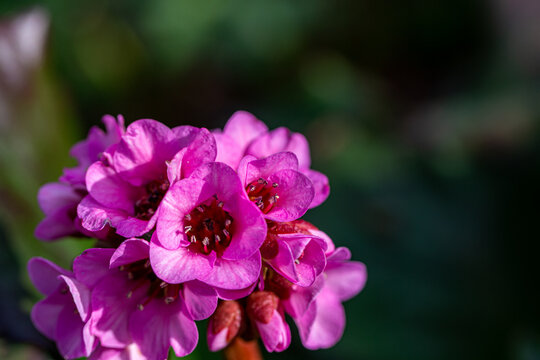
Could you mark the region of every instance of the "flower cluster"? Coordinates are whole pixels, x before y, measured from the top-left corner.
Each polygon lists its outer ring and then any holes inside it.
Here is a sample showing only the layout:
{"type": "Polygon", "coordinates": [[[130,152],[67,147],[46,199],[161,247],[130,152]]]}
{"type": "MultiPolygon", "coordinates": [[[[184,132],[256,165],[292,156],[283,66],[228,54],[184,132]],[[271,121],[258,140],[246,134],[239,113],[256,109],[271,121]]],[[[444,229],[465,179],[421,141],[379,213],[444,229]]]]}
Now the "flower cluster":
{"type": "Polygon", "coordinates": [[[283,351],[289,346],[291,337],[285,314],[294,319],[304,346],[309,349],[329,348],[341,338],[345,324],[345,314],[341,303],[357,294],[364,286],[367,271],[362,263],[352,261],[348,248],[335,246],[326,234],[301,218],[307,210],[321,204],[329,195],[328,178],[310,167],[309,146],[304,136],[284,128],[269,130],[263,122],[246,112],[236,112],[221,131],[185,126],[170,128],[159,122],[147,119],[135,121],[125,128],[123,117],[104,116],[105,131],[93,127],[86,139],[73,147],[71,155],[78,160],[78,166],[65,170],[58,182],[43,185],[37,197],[46,216],[34,232],[39,239],[50,241],[66,236],[81,236],[97,238],[96,247],[88,249],[74,259],[72,270],[66,270],[45,259],[35,257],[27,264],[31,281],[46,297],[35,305],[31,314],[35,326],[45,335],[55,341],[62,356],[68,359],[87,357],[91,359],[166,359],[171,346],[177,356],[185,356],[194,350],[198,341],[196,321],[208,319],[207,338],[210,351],[224,349],[234,338],[253,339],[260,337],[267,351],[283,351]]]}

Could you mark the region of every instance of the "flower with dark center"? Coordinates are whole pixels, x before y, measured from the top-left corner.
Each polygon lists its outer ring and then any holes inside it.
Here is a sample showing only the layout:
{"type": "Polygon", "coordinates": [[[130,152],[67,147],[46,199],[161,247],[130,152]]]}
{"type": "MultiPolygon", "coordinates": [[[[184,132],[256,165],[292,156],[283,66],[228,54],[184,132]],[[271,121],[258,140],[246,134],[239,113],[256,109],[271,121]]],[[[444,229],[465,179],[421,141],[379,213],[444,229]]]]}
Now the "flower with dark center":
{"type": "Polygon", "coordinates": [[[113,348],[123,348],[134,342],[146,358],[162,359],[167,357],[168,350],[171,345],[178,356],[185,356],[193,350],[198,340],[197,330],[194,321],[209,317],[215,310],[217,303],[217,296],[215,291],[207,285],[194,281],[181,284],[170,284],[158,278],[153,271],[148,258],[149,246],[147,241],[140,239],[127,239],[116,249],[90,249],[74,260],[74,275],[92,291],[91,299],[92,307],[90,319],[91,332],[98,337],[102,346],[113,348]]]}
{"type": "Polygon", "coordinates": [[[214,160],[216,151],[215,141],[208,130],[185,126],[170,129],[166,126],[154,120],[139,120],[129,125],[118,144],[103,154],[101,161],[94,162],[89,168],[85,178],[89,193],[78,206],[78,215],[82,220],[82,226],[91,231],[98,231],[108,224],[115,228],[117,233],[125,237],[141,236],[149,232],[155,225],[160,204],[171,183],[190,175],[200,165],[214,160]]]}
{"type": "Polygon", "coordinates": [[[247,288],[258,278],[261,262],[258,250],[266,235],[266,224],[260,211],[246,196],[237,174],[230,167],[221,163],[212,163],[201,167],[189,178],[178,181],[169,190],[162,202],[156,231],[151,241],[150,259],[157,276],[170,283],[179,283],[196,279],[218,288],[236,290],[247,288]]]}
{"type": "Polygon", "coordinates": [[[243,182],[246,193],[249,198],[260,210],[266,219],[277,221],[291,221],[299,218],[306,212],[313,198],[314,194],[312,182],[304,175],[298,171],[298,160],[292,152],[281,152],[259,160],[252,156],[245,156],[240,163],[238,173],[243,182]]]}

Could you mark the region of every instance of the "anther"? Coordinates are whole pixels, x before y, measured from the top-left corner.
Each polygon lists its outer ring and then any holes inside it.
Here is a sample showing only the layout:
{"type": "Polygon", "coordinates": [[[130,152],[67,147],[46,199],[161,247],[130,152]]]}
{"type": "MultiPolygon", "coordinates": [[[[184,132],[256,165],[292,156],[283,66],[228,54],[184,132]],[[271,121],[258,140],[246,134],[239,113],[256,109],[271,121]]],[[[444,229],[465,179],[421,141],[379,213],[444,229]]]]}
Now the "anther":
{"type": "Polygon", "coordinates": [[[267,181],[265,179],[261,178],[260,178],[256,181],[260,184],[267,184],[267,181]]]}
{"type": "Polygon", "coordinates": [[[300,262],[298,259],[295,259],[294,261],[297,266],[300,262]]]}
{"type": "Polygon", "coordinates": [[[215,235],[215,241],[219,243],[221,240],[220,236],[216,234],[215,235]]]}
{"type": "Polygon", "coordinates": [[[251,192],[255,191],[256,188],[255,185],[250,185],[249,190],[249,192],[251,192]]]}
{"type": "Polygon", "coordinates": [[[168,304],[172,303],[175,299],[176,298],[170,297],[166,297],[164,300],[166,304],[168,304]]]}
{"type": "Polygon", "coordinates": [[[197,239],[195,235],[192,235],[190,239],[191,242],[194,243],[198,240],[197,239]]]}
{"type": "Polygon", "coordinates": [[[138,304],[137,306],[140,311],[144,310],[144,305],[142,304],[138,304]]]}
{"type": "Polygon", "coordinates": [[[196,208],[199,212],[203,213],[204,212],[204,208],[201,206],[197,206],[196,208]]]}
{"type": "Polygon", "coordinates": [[[220,202],[218,202],[217,206],[220,208],[222,208],[224,204],[221,200],[220,202]]]}
{"type": "Polygon", "coordinates": [[[186,214],[184,218],[188,221],[192,220],[191,219],[191,215],[190,214],[186,214]]]}
{"type": "Polygon", "coordinates": [[[164,282],[165,281],[162,281],[159,286],[161,287],[159,288],[164,288],[168,286],[168,283],[164,282]]]}
{"type": "Polygon", "coordinates": [[[223,229],[223,234],[227,237],[231,236],[230,235],[230,233],[225,229],[223,229]]]}
{"type": "Polygon", "coordinates": [[[277,188],[278,186],[278,184],[277,183],[273,183],[272,186],[273,188],[277,188]]]}
{"type": "Polygon", "coordinates": [[[192,226],[190,225],[188,225],[184,227],[184,229],[186,233],[192,230],[192,226]]]}
{"type": "Polygon", "coordinates": [[[230,219],[226,219],[224,223],[226,227],[229,227],[231,225],[232,221],[230,219]]]}
{"type": "Polygon", "coordinates": [[[119,268],[120,271],[124,271],[125,270],[125,266],[123,265],[122,264],[119,268]]]}
{"type": "Polygon", "coordinates": [[[134,274],[132,272],[128,272],[127,277],[128,275],[128,279],[133,280],[134,278],[134,274]]]}
{"type": "Polygon", "coordinates": [[[131,298],[132,294],[133,296],[133,291],[130,291],[126,294],[126,298],[129,298],[127,299],[131,298]]]}
{"type": "Polygon", "coordinates": [[[149,258],[148,261],[147,259],[144,265],[144,268],[149,268],[151,266],[149,258]]]}
{"type": "Polygon", "coordinates": [[[202,243],[204,246],[208,246],[210,243],[210,241],[208,237],[204,237],[203,241],[202,239],[202,243]]]}

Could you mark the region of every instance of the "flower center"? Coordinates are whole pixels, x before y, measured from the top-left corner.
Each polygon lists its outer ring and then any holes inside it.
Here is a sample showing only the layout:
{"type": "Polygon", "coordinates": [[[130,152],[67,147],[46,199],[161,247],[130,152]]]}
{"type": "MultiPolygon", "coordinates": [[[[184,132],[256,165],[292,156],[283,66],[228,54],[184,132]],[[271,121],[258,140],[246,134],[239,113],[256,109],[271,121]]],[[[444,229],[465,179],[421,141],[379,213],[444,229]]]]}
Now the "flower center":
{"type": "Polygon", "coordinates": [[[126,265],[120,266],[119,270],[127,273],[128,279],[134,281],[134,286],[126,295],[127,298],[132,298],[134,291],[145,285],[150,284],[146,293],[146,295],[137,306],[141,311],[153,299],[162,299],[167,305],[173,302],[178,298],[181,285],[179,284],[170,284],[163,281],[156,276],[152,270],[149,259],[145,259],[126,265]]]}
{"type": "Polygon", "coordinates": [[[277,190],[278,184],[274,183],[270,184],[266,179],[260,178],[252,182],[246,186],[246,190],[251,201],[253,201],[260,209],[265,214],[269,212],[273,207],[279,198],[277,194],[277,190]]]}
{"type": "Polygon", "coordinates": [[[166,179],[163,181],[156,180],[149,183],[145,186],[145,192],[135,203],[134,211],[135,213],[135,217],[142,220],[150,220],[155,213],[160,203],[163,198],[169,187],[169,183],[166,179]]]}
{"type": "Polygon", "coordinates": [[[191,243],[189,249],[205,254],[209,254],[213,249],[220,256],[230,243],[233,230],[233,218],[223,208],[224,203],[219,201],[216,196],[199,205],[186,216],[184,222],[184,230],[187,237],[191,243]]]}

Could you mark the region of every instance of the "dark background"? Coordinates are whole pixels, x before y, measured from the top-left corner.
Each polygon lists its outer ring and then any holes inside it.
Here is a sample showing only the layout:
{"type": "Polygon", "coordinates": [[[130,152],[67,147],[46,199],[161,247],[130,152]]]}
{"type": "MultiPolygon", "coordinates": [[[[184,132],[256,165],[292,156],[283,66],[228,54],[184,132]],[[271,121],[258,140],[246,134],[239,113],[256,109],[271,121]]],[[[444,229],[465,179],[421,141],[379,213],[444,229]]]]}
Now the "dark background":
{"type": "MultiPolygon", "coordinates": [[[[540,359],[539,233],[540,165],[540,4],[537,0],[445,1],[306,1],[264,0],[238,1],[59,1],[0,1],[0,41],[9,39],[14,17],[38,4],[50,21],[41,60],[21,68],[19,79],[9,80],[14,71],[3,61],[15,53],[16,63],[25,64],[24,56],[0,46],[0,358],[9,360],[55,358],[54,347],[34,330],[26,314],[39,297],[28,281],[24,264],[32,256],[44,256],[66,266],[90,242],[72,239],[46,245],[33,237],[33,229],[42,217],[35,196],[40,185],[57,179],[63,167],[75,165],[67,152],[105,114],[123,114],[128,123],[140,118],[155,118],[171,126],[188,124],[210,128],[221,127],[236,109],[249,110],[271,127],[285,126],[305,134],[311,143],[313,167],[329,175],[332,193],[326,203],[308,213],[306,218],[328,233],[337,245],[350,246],[355,260],[366,262],[369,276],[364,292],[345,304],[348,325],[340,343],[331,349],[312,352],[302,347],[293,325],[293,345],[282,354],[265,355],[270,359],[364,359],[368,360],[435,359],[540,359]]],[[[190,359],[208,358],[203,323],[198,347],[190,359]]]]}

